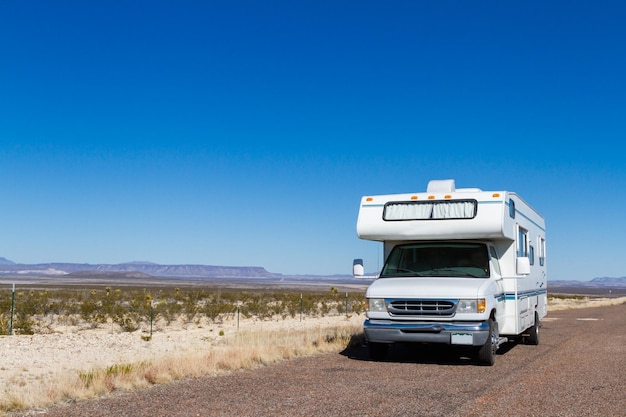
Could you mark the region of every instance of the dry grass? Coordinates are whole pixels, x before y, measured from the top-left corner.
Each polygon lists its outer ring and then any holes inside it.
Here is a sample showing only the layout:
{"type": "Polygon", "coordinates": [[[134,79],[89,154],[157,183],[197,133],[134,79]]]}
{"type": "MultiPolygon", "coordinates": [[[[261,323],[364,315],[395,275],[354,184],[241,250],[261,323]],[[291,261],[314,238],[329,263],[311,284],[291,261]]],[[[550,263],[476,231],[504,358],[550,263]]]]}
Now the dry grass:
{"type": "Polygon", "coordinates": [[[572,309],[598,307],[616,305],[626,303],[626,297],[608,298],[597,298],[585,296],[576,296],[568,297],[564,296],[556,297],[553,296],[548,298],[548,311],[554,311],[572,309]]]}
{"type": "Polygon", "coordinates": [[[117,391],[129,391],[157,384],[166,384],[179,379],[206,376],[217,376],[241,369],[251,369],[302,356],[308,356],[326,352],[339,351],[349,346],[355,340],[359,340],[362,332],[362,321],[338,318],[335,322],[309,327],[302,327],[294,329],[280,329],[254,328],[244,329],[220,339],[208,349],[190,354],[173,354],[156,360],[125,364],[123,363],[72,375],[64,375],[50,383],[43,384],[36,381],[15,381],[11,390],[0,399],[0,414],[22,410],[31,410],[52,405],[56,403],[79,401],[104,395],[117,391]]]}

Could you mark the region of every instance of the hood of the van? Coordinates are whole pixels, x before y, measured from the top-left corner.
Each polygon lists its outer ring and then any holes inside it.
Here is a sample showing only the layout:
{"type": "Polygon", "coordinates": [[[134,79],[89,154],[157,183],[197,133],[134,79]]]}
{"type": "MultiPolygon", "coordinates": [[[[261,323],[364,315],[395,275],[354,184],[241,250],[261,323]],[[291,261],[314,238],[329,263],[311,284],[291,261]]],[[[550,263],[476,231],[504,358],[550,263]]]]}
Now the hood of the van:
{"type": "Polygon", "coordinates": [[[367,290],[366,295],[369,298],[478,298],[484,293],[492,281],[488,279],[477,278],[419,277],[403,277],[399,278],[379,278],[371,284],[367,290]]]}

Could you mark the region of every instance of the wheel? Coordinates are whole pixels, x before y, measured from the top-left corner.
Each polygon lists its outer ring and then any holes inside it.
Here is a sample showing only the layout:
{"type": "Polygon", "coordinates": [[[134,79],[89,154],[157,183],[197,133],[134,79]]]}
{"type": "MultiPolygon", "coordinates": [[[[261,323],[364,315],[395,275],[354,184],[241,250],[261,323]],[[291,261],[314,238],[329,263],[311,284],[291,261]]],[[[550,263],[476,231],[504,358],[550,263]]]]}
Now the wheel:
{"type": "Polygon", "coordinates": [[[498,347],[498,343],[499,335],[497,321],[496,323],[491,317],[488,322],[489,324],[490,333],[484,345],[479,348],[478,353],[478,360],[481,365],[491,366],[495,364],[495,359],[496,351],[498,347]]]}
{"type": "Polygon", "coordinates": [[[388,347],[389,347],[387,343],[383,343],[369,342],[368,344],[369,354],[371,359],[376,361],[383,360],[387,357],[388,347]]]}
{"type": "Polygon", "coordinates": [[[539,338],[540,330],[539,332],[540,325],[539,318],[537,313],[535,313],[535,318],[534,325],[528,329],[528,336],[525,337],[525,344],[532,345],[537,345],[539,344],[540,336],[539,338]]]}

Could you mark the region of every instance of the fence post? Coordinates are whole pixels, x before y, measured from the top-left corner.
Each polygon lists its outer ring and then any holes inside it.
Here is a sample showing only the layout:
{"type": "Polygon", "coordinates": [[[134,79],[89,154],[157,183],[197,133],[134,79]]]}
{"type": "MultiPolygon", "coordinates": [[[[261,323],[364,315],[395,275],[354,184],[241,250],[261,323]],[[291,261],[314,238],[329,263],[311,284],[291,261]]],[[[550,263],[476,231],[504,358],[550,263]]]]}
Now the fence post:
{"type": "Polygon", "coordinates": [[[15,294],[15,283],[13,283],[12,290],[12,294],[11,311],[10,318],[9,335],[12,335],[13,333],[13,318],[14,314],[15,294]]]}
{"type": "Polygon", "coordinates": [[[346,292],[346,298],[345,303],[346,309],[345,307],[346,314],[346,318],[348,315],[348,292],[346,292]]]}
{"type": "Polygon", "coordinates": [[[153,310],[153,303],[151,299],[150,308],[150,338],[152,337],[153,331],[153,315],[154,317],[153,310]]]}
{"type": "Polygon", "coordinates": [[[300,321],[302,321],[303,309],[303,296],[301,292],[300,297],[300,321]]]}

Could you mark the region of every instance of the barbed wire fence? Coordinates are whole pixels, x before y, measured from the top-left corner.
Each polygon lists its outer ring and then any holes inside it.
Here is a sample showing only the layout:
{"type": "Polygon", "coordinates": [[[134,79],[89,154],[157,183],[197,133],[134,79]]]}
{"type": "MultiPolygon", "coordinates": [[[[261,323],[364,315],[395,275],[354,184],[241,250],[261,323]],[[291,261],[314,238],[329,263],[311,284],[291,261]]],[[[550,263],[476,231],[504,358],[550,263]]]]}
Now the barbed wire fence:
{"type": "Polygon", "coordinates": [[[45,289],[27,288],[16,288],[14,283],[11,288],[0,290],[0,335],[27,335],[52,332],[57,326],[76,326],[86,329],[109,325],[113,331],[132,332],[145,328],[151,338],[154,323],[159,322],[166,326],[174,322],[199,323],[203,321],[214,323],[236,318],[238,324],[240,319],[275,320],[298,319],[302,321],[308,317],[318,317],[360,314],[364,312],[365,300],[363,292],[341,292],[333,286],[327,292],[269,291],[237,291],[216,289],[146,288],[113,288],[109,286],[94,288],[72,289],[49,288],[45,289]]]}

